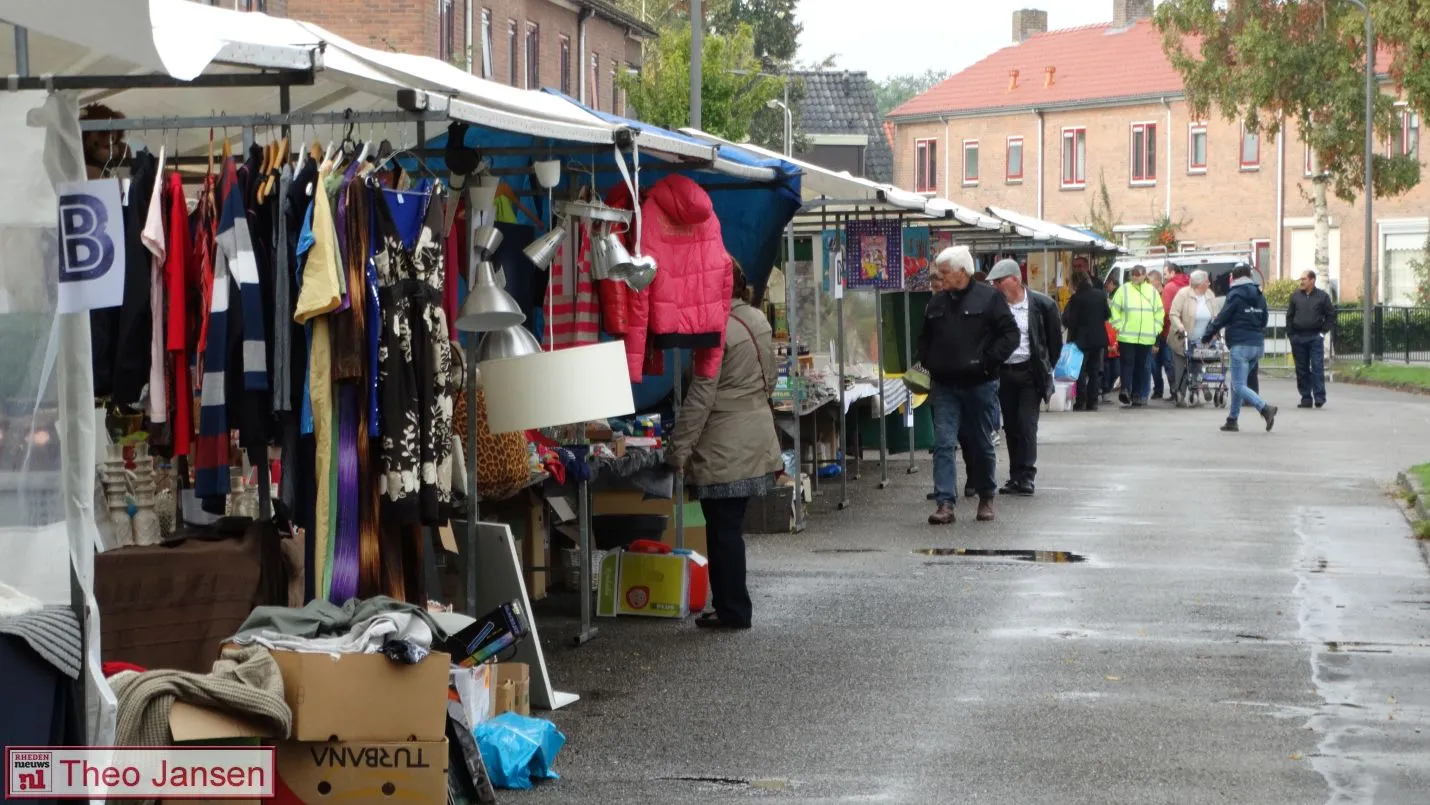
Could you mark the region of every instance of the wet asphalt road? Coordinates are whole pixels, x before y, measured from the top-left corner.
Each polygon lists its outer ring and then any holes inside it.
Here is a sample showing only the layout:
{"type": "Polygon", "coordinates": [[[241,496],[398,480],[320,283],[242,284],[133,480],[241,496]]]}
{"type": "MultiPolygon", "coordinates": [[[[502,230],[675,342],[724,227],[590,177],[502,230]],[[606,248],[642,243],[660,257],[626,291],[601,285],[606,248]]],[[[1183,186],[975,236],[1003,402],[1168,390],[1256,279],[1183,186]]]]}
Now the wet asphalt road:
{"type": "Polygon", "coordinates": [[[816,501],[806,534],[751,537],[750,564],[757,627],[740,634],[705,634],[688,623],[602,619],[600,636],[582,649],[569,647],[574,624],[555,599],[538,608],[554,682],[583,700],[552,716],[570,740],[556,763],[564,779],[528,793],[501,792],[501,802],[670,803],[759,800],[772,802],[1083,803],[1430,803],[1430,572],[1389,489],[1397,471],[1430,458],[1430,398],[1336,385],[1324,411],[1296,411],[1292,386],[1268,380],[1269,398],[1286,404],[1276,432],[1219,433],[1219,411],[1138,410],[1044,415],[1037,498],[999,500],[997,523],[975,523],[966,505],[954,527],[927,527],[929,465],[909,476],[906,455],[890,463],[891,488],[879,491],[877,463],[851,489],[852,509],[838,513],[834,491],[816,501]],[[938,547],[1071,551],[1090,557],[1085,563],[1048,564],[921,555],[916,550],[938,547]]]}

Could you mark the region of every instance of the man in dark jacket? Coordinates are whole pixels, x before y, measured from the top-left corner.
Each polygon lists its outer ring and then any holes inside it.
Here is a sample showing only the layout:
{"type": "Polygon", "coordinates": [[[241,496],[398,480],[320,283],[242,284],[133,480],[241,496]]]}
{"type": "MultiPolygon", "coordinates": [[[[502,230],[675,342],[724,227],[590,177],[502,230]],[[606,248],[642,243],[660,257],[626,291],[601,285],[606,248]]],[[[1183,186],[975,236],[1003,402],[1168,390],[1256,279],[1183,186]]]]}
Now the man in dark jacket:
{"type": "Polygon", "coordinates": [[[1003,296],[988,285],[973,282],[974,262],[967,246],[945,248],[935,260],[934,270],[938,272],[943,290],[934,296],[926,309],[917,358],[931,375],[936,444],[933,469],[938,510],[928,518],[931,525],[954,523],[957,483],[954,453],[961,429],[968,445],[979,455],[968,455],[970,469],[978,475],[971,479],[980,499],[977,517],[981,522],[995,519],[991,501],[996,494],[996,456],[987,424],[998,403],[998,371],[1019,346],[1019,328],[1003,296]]]}
{"type": "Polygon", "coordinates": [[[1009,453],[1010,478],[1000,491],[1005,494],[1033,495],[1036,472],[1037,438],[1038,423],[1042,404],[1051,397],[1053,390],[1053,368],[1062,351],[1062,332],[1056,303],[1045,295],[1029,290],[1024,286],[1018,264],[1011,259],[997,262],[989,274],[989,280],[1007,301],[1019,331],[1019,344],[1000,369],[999,394],[1009,453]]]}
{"type": "Polygon", "coordinates": [[[1300,396],[1299,408],[1324,407],[1326,400],[1324,373],[1324,337],[1334,326],[1336,318],[1335,308],[1328,294],[1316,287],[1317,273],[1308,270],[1299,280],[1299,290],[1292,293],[1289,303],[1286,318],[1300,396]]]}
{"type": "Polygon", "coordinates": [[[1259,411],[1265,422],[1267,432],[1273,429],[1277,407],[1267,403],[1247,385],[1249,375],[1263,355],[1268,312],[1264,296],[1252,277],[1252,269],[1241,263],[1233,270],[1231,287],[1225,299],[1224,307],[1212,322],[1203,338],[1203,343],[1211,342],[1217,333],[1225,329],[1226,342],[1230,350],[1230,379],[1232,391],[1227,421],[1220,430],[1231,432],[1239,431],[1238,420],[1243,401],[1259,411]]]}
{"type": "Polygon", "coordinates": [[[1102,368],[1108,347],[1107,322],[1112,318],[1107,293],[1087,274],[1076,274],[1074,281],[1075,290],[1062,314],[1062,322],[1068,333],[1068,339],[1082,350],[1084,357],[1082,369],[1078,377],[1075,410],[1096,412],[1102,391],[1102,368]]]}

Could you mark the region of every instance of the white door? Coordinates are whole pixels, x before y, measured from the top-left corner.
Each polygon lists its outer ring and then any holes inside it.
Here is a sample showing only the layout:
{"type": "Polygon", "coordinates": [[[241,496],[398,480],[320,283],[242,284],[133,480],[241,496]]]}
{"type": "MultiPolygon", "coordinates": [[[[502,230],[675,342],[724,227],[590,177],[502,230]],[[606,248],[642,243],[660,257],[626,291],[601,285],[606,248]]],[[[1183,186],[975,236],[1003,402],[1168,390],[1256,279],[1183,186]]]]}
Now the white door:
{"type": "MultiPolygon", "coordinates": [[[[1315,230],[1311,228],[1296,228],[1291,230],[1291,257],[1290,266],[1292,278],[1300,277],[1304,272],[1315,270],[1315,230]]],[[[1329,230],[1329,283],[1322,282],[1322,288],[1329,284],[1339,289],[1339,267],[1341,252],[1339,227],[1334,227],[1329,230]]]]}

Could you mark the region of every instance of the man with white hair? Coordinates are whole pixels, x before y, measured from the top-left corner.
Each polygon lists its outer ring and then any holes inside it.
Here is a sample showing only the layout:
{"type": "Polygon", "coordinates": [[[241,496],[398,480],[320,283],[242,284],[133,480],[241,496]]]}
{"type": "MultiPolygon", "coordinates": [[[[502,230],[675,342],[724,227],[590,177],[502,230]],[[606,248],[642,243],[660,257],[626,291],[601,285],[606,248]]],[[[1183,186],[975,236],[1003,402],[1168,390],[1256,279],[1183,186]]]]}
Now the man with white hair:
{"type": "Polygon", "coordinates": [[[961,432],[972,454],[966,456],[973,487],[979,498],[977,520],[994,520],[992,501],[996,493],[996,456],[987,423],[998,404],[998,371],[1019,346],[1021,333],[1005,298],[991,286],[973,281],[975,269],[972,255],[967,246],[952,246],[939,253],[934,264],[943,292],[936,294],[927,307],[918,346],[918,361],[931,375],[935,434],[934,475],[937,509],[929,518],[930,525],[953,524],[958,485],[954,451],[961,432]]]}
{"type": "Polygon", "coordinates": [[[1017,261],[1003,258],[989,272],[988,281],[1005,297],[1020,332],[1019,345],[1000,369],[999,394],[1008,446],[1010,475],[1000,494],[1033,496],[1035,486],[1038,428],[1041,407],[1054,392],[1053,370],[1063,348],[1062,328],[1056,303],[1049,297],[1026,288],[1017,261]]]}

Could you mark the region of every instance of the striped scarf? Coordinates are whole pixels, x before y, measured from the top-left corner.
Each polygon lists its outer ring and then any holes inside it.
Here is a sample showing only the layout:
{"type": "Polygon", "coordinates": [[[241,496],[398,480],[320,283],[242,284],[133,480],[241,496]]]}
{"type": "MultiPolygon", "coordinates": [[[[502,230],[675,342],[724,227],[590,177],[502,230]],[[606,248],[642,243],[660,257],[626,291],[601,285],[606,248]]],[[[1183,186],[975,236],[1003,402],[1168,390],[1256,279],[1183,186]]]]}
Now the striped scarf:
{"type": "Polygon", "coordinates": [[[228,262],[227,271],[232,274],[240,293],[243,339],[243,388],[248,391],[269,391],[267,372],[267,349],[261,292],[257,265],[246,215],[244,200],[231,163],[225,170],[226,191],[217,235],[220,262],[228,262]]]}

